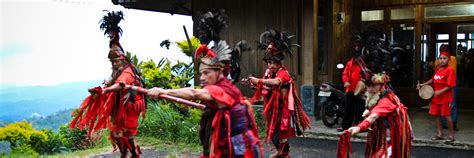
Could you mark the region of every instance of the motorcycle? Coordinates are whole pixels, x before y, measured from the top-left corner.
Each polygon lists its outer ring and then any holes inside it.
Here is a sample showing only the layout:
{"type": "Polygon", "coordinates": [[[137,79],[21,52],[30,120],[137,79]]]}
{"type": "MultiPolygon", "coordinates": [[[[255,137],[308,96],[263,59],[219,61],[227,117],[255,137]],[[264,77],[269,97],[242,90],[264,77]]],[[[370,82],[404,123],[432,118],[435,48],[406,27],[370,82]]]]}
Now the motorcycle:
{"type": "Polygon", "coordinates": [[[319,100],[318,107],[321,107],[321,113],[320,111],[321,118],[325,126],[330,127],[334,126],[335,124],[339,124],[342,122],[342,118],[344,113],[345,100],[345,94],[344,89],[342,86],[331,83],[324,83],[320,86],[320,90],[318,94],[319,100]]]}

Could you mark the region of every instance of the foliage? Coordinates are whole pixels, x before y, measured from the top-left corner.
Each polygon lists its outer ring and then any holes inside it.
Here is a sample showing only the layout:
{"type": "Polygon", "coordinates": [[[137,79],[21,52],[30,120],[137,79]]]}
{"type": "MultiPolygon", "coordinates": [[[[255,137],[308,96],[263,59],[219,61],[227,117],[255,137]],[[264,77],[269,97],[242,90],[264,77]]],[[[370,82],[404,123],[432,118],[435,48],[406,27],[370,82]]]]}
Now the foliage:
{"type": "MultiPolygon", "coordinates": [[[[190,48],[187,40],[183,40],[183,41],[176,42],[176,43],[183,53],[189,57],[192,57],[193,53],[190,48]]],[[[196,50],[198,46],[199,48],[200,43],[199,39],[195,37],[193,37],[189,40],[191,40],[191,43],[193,47],[193,50],[196,50]]]]}
{"type": "Polygon", "coordinates": [[[163,58],[157,64],[152,60],[147,61],[142,64],[140,68],[141,68],[143,77],[145,80],[145,87],[149,87],[172,88],[176,88],[189,87],[189,81],[193,80],[194,73],[193,68],[189,69],[190,65],[180,62],[174,65],[171,65],[171,62],[163,58]]]}
{"type": "Polygon", "coordinates": [[[135,55],[132,56],[130,52],[127,51],[125,54],[126,57],[129,61],[130,59],[130,61],[134,66],[139,67],[142,65],[142,62],[138,60],[137,56],[135,55]]]}
{"type": "MultiPolygon", "coordinates": [[[[169,60],[163,58],[157,63],[151,60],[144,62],[138,62],[135,55],[134,57],[129,57],[136,66],[140,69],[145,80],[145,87],[175,88],[190,87],[189,82],[194,79],[194,72],[193,63],[186,63],[178,61],[179,62],[173,65],[169,60]]],[[[192,57],[191,49],[189,47],[187,40],[181,41],[176,43],[183,53],[189,57],[192,57]]],[[[191,40],[194,49],[199,46],[199,40],[194,37],[191,40]]],[[[169,40],[166,40],[161,43],[165,46],[166,43],[169,43],[169,40]]]]}
{"type": "Polygon", "coordinates": [[[34,156],[40,154],[48,154],[59,153],[67,150],[64,146],[61,140],[61,136],[48,129],[44,129],[40,131],[37,130],[32,127],[32,124],[25,121],[20,122],[12,123],[0,129],[0,141],[6,141],[10,143],[11,153],[13,155],[21,154],[25,154],[34,156]]]}
{"type": "Polygon", "coordinates": [[[200,119],[201,111],[197,109],[189,109],[187,116],[180,113],[174,106],[176,106],[175,103],[169,103],[165,101],[160,101],[156,102],[151,102],[148,107],[147,114],[148,117],[140,123],[139,128],[140,134],[143,136],[154,137],[159,139],[173,142],[192,143],[196,144],[199,142],[198,137],[198,128],[200,119]]]}
{"type": "Polygon", "coordinates": [[[88,149],[94,147],[98,144],[97,141],[95,141],[89,138],[87,134],[87,130],[82,130],[78,128],[71,129],[66,125],[62,125],[59,130],[59,134],[63,137],[62,138],[61,140],[65,147],[73,151],[76,150],[81,150],[88,149]]]}
{"type": "Polygon", "coordinates": [[[263,107],[254,107],[254,115],[257,125],[260,138],[263,139],[266,137],[266,122],[264,117],[262,113],[263,109],[263,107]]]}
{"type": "Polygon", "coordinates": [[[66,147],[63,142],[65,141],[62,134],[56,133],[49,129],[42,129],[41,131],[47,135],[48,139],[47,141],[33,141],[36,142],[31,144],[34,150],[43,155],[46,154],[63,153],[69,151],[69,148],[66,147]]]}
{"type": "Polygon", "coordinates": [[[32,145],[26,144],[22,144],[22,145],[17,147],[13,149],[12,150],[10,156],[13,157],[37,157],[40,155],[30,146],[32,145]]]}
{"type": "Polygon", "coordinates": [[[25,121],[21,121],[23,122],[18,122],[9,124],[6,126],[2,128],[0,128],[0,141],[6,141],[10,143],[10,146],[12,150],[25,144],[33,144],[38,142],[39,141],[47,141],[48,139],[47,135],[44,133],[33,128],[31,124],[25,121]]]}

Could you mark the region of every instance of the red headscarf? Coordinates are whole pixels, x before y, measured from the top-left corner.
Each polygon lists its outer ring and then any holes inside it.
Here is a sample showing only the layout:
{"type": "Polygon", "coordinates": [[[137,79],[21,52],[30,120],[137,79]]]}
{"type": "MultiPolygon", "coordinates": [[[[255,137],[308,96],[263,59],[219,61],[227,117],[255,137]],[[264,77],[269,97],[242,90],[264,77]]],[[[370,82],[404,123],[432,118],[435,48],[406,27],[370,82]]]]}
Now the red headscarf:
{"type": "Polygon", "coordinates": [[[444,51],[440,53],[440,57],[442,55],[449,57],[450,57],[450,53],[445,51],[444,51]]]}

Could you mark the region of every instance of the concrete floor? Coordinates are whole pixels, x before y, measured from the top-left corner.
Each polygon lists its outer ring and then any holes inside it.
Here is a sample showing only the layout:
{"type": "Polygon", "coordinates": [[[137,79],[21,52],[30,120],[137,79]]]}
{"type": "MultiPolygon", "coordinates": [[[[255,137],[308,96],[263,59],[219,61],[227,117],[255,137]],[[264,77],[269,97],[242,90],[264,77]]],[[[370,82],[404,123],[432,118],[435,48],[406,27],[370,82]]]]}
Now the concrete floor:
{"type": "MultiPolygon", "coordinates": [[[[430,138],[436,134],[436,130],[435,119],[428,114],[428,106],[423,107],[413,107],[409,108],[409,115],[411,123],[413,128],[414,134],[414,146],[427,146],[451,148],[461,149],[474,150],[474,110],[468,109],[460,109],[458,112],[458,125],[459,131],[456,131],[455,134],[456,141],[453,143],[448,143],[442,140],[434,141],[430,138]]],[[[331,139],[338,139],[337,132],[336,128],[340,127],[340,125],[336,125],[331,128],[325,127],[321,120],[317,120],[313,117],[311,117],[312,130],[307,131],[306,137],[320,138],[331,139]]],[[[366,133],[361,133],[356,136],[351,140],[358,142],[365,141],[366,133]]],[[[444,136],[447,137],[447,128],[444,131],[444,136]]]]}

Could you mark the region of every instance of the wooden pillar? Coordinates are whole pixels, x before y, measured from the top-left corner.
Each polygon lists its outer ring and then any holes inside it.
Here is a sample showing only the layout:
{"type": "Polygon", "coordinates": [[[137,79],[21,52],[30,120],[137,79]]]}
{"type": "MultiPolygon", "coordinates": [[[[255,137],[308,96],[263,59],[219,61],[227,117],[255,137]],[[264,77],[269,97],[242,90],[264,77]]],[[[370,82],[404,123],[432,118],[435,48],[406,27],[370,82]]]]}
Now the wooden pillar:
{"type": "Polygon", "coordinates": [[[302,85],[318,85],[318,73],[319,75],[318,68],[318,33],[317,28],[318,22],[317,18],[318,8],[318,0],[301,0],[303,11],[302,15],[303,17],[301,30],[302,30],[302,54],[303,52],[301,63],[303,70],[303,75],[302,73],[303,80],[302,85]]]}
{"type": "Polygon", "coordinates": [[[421,73],[421,38],[423,30],[423,9],[422,5],[418,5],[414,8],[416,9],[415,14],[416,12],[415,22],[416,20],[415,29],[415,70],[414,81],[417,82],[418,80],[422,80],[421,73]]]}

